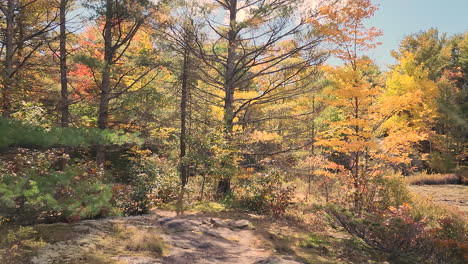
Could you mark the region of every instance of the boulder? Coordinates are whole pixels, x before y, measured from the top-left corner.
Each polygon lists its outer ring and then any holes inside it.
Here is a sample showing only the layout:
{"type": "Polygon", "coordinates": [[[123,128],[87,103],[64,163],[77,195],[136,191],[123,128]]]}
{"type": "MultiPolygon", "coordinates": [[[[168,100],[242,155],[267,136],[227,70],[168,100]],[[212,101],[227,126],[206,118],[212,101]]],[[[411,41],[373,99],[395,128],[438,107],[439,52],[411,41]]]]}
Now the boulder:
{"type": "Polygon", "coordinates": [[[214,219],[212,218],[211,217],[210,222],[214,227],[225,227],[229,226],[223,221],[218,219],[214,219]]]}
{"type": "Polygon", "coordinates": [[[176,232],[184,232],[191,231],[195,230],[195,225],[191,221],[185,220],[175,220],[167,222],[167,226],[170,230],[171,229],[176,232]]]}
{"type": "Polygon", "coordinates": [[[246,220],[236,220],[229,223],[229,225],[230,227],[240,229],[249,229],[253,226],[250,221],[246,220]]]}

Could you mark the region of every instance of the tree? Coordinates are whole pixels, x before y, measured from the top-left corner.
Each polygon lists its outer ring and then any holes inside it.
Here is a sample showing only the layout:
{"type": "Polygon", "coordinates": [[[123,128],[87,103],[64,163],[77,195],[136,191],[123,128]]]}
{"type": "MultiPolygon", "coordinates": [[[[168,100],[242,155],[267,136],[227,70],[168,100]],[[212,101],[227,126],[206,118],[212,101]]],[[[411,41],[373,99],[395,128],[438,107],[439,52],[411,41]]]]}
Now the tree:
{"type": "Polygon", "coordinates": [[[427,71],[427,76],[430,80],[435,81],[439,78],[450,59],[450,50],[446,48],[448,43],[446,34],[441,34],[436,28],[431,28],[431,29],[406,36],[400,43],[399,51],[392,51],[392,56],[399,60],[409,53],[414,55],[411,65],[421,67],[427,71]]]}
{"type": "Polygon", "coordinates": [[[19,84],[16,82],[16,78],[19,74],[21,70],[27,67],[30,60],[46,42],[49,35],[56,27],[55,22],[58,16],[58,10],[45,8],[49,5],[49,0],[31,0],[27,1],[13,0],[7,0],[0,3],[0,11],[3,13],[1,26],[3,32],[1,42],[1,60],[3,68],[2,85],[2,102],[1,100],[2,114],[5,117],[9,117],[12,112],[12,95],[19,84]]]}
{"type": "MultiPolygon", "coordinates": [[[[100,81],[98,85],[100,90],[99,99],[99,106],[97,122],[98,128],[103,129],[108,128],[110,108],[109,107],[110,101],[119,97],[140,83],[141,79],[151,73],[155,67],[149,67],[141,73],[135,72],[135,68],[125,71],[119,76],[114,76],[118,71],[113,68],[119,64],[126,54],[134,39],[140,29],[151,15],[154,10],[149,1],[145,0],[134,0],[130,1],[112,0],[96,1],[90,5],[95,11],[98,18],[98,24],[102,24],[103,57],[100,66],[100,81]],[[128,84],[122,82],[124,78],[132,74],[138,74],[140,75],[128,84]],[[113,77],[115,78],[113,83],[113,77]]],[[[105,145],[100,145],[97,150],[96,159],[98,165],[103,166],[105,159],[105,145]]],[[[148,63],[143,60],[143,64],[148,63]]]]}
{"type": "Polygon", "coordinates": [[[394,51],[393,56],[399,61],[392,69],[387,80],[387,94],[400,94],[412,91],[420,91],[420,104],[411,109],[402,117],[413,127],[428,134],[426,140],[420,143],[421,152],[426,158],[432,171],[439,172],[449,172],[463,163],[466,138],[463,132],[466,128],[466,123],[464,117],[463,102],[466,97],[466,72],[460,57],[465,56],[463,52],[463,36],[448,37],[444,34],[440,34],[437,29],[432,28],[428,30],[409,35],[402,40],[398,51],[394,51]]]}
{"type": "Polygon", "coordinates": [[[60,30],[59,36],[60,48],[59,56],[60,58],[60,73],[61,95],[60,109],[61,113],[61,126],[66,128],[69,124],[69,102],[68,79],[68,72],[67,59],[68,55],[67,46],[67,34],[66,17],[68,9],[70,2],[69,0],[60,0],[59,16],[60,30]]]}
{"type": "Polygon", "coordinates": [[[339,164],[344,166],[348,173],[352,200],[354,208],[358,211],[364,210],[372,198],[372,181],[379,176],[388,164],[408,163],[408,154],[414,142],[421,139],[421,135],[411,129],[406,129],[407,123],[399,126],[388,126],[389,121],[418,102],[414,97],[421,93],[407,93],[384,97],[380,72],[370,59],[359,54],[379,44],[374,39],[382,34],[378,29],[365,27],[364,20],[372,16],[376,9],[370,0],[360,0],[358,1],[347,1],[340,6],[326,6],[321,9],[322,19],[311,21],[322,32],[327,36],[327,40],[335,46],[331,53],[344,62],[344,66],[338,67],[326,66],[324,70],[333,85],[328,89],[329,97],[329,105],[337,110],[340,118],[329,122],[329,130],[321,133],[320,140],[318,145],[328,149],[332,161],[334,156],[341,156],[344,160],[334,160],[339,164]]]}
{"type": "MultiPolygon", "coordinates": [[[[222,124],[228,148],[232,151],[231,158],[226,160],[225,168],[236,168],[235,159],[236,152],[235,135],[238,130],[235,125],[240,125],[239,118],[250,109],[262,104],[270,104],[280,102],[286,98],[299,96],[300,92],[293,84],[306,80],[308,76],[301,74],[311,67],[321,63],[323,59],[323,54],[317,54],[315,48],[320,44],[320,38],[314,35],[304,36],[311,29],[305,18],[296,12],[301,5],[303,1],[258,1],[216,0],[217,7],[207,21],[210,32],[208,35],[213,37],[209,46],[198,45],[196,51],[197,56],[202,60],[206,67],[202,72],[201,77],[212,89],[205,91],[220,101],[223,113],[222,124]],[[224,12],[226,16],[224,21],[219,21],[218,12],[224,12]]],[[[217,190],[219,197],[225,196],[230,191],[230,180],[234,171],[221,177],[217,190]]]]}
{"type": "Polygon", "coordinates": [[[177,77],[178,76],[180,88],[180,125],[179,148],[179,165],[180,189],[177,206],[177,214],[183,214],[184,205],[183,201],[185,193],[185,188],[188,182],[190,173],[189,168],[192,162],[188,152],[190,148],[189,144],[191,132],[189,123],[192,115],[190,106],[193,104],[192,91],[195,87],[198,79],[197,60],[194,55],[193,52],[201,25],[200,16],[204,9],[194,1],[181,1],[174,7],[176,10],[164,35],[168,40],[172,51],[174,51],[176,56],[181,57],[181,61],[171,67],[177,77]]]}

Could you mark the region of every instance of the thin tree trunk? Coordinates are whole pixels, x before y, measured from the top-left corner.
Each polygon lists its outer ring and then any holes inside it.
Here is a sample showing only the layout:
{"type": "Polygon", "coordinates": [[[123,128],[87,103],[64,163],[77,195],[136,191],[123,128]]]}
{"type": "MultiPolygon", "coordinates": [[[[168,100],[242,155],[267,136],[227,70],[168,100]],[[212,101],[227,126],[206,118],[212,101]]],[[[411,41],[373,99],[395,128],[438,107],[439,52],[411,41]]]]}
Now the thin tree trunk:
{"type": "Polygon", "coordinates": [[[206,180],[206,174],[203,174],[201,190],[200,191],[200,196],[199,200],[202,201],[203,201],[204,197],[204,192],[206,180]]]}
{"type": "MultiPolygon", "coordinates": [[[[60,41],[60,71],[61,93],[60,111],[61,113],[61,127],[69,127],[69,112],[68,89],[67,64],[67,55],[66,42],[67,38],[66,33],[66,16],[68,0],[61,0],[60,3],[60,33],[59,37],[60,41]]],[[[65,169],[68,160],[64,157],[60,159],[60,169],[63,170],[65,169]]],[[[63,148],[63,154],[67,155],[69,151],[67,148],[63,148]]]]}
{"type": "Polygon", "coordinates": [[[185,159],[186,157],[186,141],[187,129],[186,125],[187,117],[187,107],[189,84],[189,71],[190,57],[189,50],[185,49],[184,53],[183,64],[181,98],[180,105],[181,109],[181,113],[180,118],[181,118],[180,151],[180,163],[179,167],[180,171],[181,186],[179,195],[178,199],[177,214],[183,214],[183,207],[184,209],[183,200],[185,188],[188,181],[188,167],[185,159]]]}
{"type": "Polygon", "coordinates": [[[17,4],[15,0],[7,0],[7,10],[5,16],[6,21],[5,44],[5,53],[3,85],[2,94],[2,116],[9,117],[11,113],[11,90],[14,85],[13,75],[14,71],[13,63],[14,65],[14,48],[13,44],[14,38],[14,29],[15,25],[14,16],[15,16],[14,11],[17,4]]]}
{"type": "MultiPolygon", "coordinates": [[[[360,175],[360,169],[359,171],[360,162],[360,158],[361,154],[359,150],[358,149],[355,153],[354,162],[355,169],[354,176],[355,198],[354,197],[355,208],[359,211],[361,211],[362,205],[362,186],[361,177],[364,175],[360,175]]],[[[355,119],[358,120],[359,116],[359,101],[357,97],[355,97],[355,119]]],[[[360,136],[359,135],[360,129],[359,125],[356,125],[355,128],[356,137],[360,136]]]]}
{"type": "Polygon", "coordinates": [[[59,35],[60,41],[60,70],[61,92],[61,108],[60,106],[61,114],[61,127],[68,127],[69,123],[69,113],[68,90],[67,63],[67,55],[66,42],[67,38],[66,33],[66,18],[67,6],[68,0],[61,0],[60,5],[60,37],[59,35]]]}
{"type": "MultiPolygon", "coordinates": [[[[312,115],[311,126],[312,124],[311,131],[311,156],[314,157],[315,155],[315,96],[313,96],[312,99],[312,115]]],[[[307,201],[311,193],[311,185],[312,179],[315,173],[315,166],[316,165],[312,164],[310,173],[308,176],[308,186],[307,201]]]]}
{"type": "MultiPolygon", "coordinates": [[[[113,60],[112,34],[113,4],[113,0],[106,0],[106,18],[104,32],[104,66],[102,72],[101,92],[98,116],[98,128],[103,130],[107,128],[108,124],[109,109],[110,93],[110,71],[113,60]]],[[[103,166],[105,162],[105,145],[99,143],[97,150],[96,160],[98,166],[103,166]]]]}

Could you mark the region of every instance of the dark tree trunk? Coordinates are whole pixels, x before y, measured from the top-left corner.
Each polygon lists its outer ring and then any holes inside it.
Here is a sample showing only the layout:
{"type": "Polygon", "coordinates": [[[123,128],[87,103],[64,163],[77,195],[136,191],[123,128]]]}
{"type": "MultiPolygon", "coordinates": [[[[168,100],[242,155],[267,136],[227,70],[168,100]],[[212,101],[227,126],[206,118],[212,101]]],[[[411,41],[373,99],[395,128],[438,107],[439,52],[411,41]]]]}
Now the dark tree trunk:
{"type": "Polygon", "coordinates": [[[11,89],[13,88],[14,84],[13,76],[14,72],[14,34],[15,21],[14,19],[15,15],[14,11],[17,4],[15,0],[7,0],[7,7],[4,13],[6,21],[5,44],[5,53],[3,85],[2,94],[2,116],[9,117],[11,113],[11,89]]]}
{"type": "Polygon", "coordinates": [[[66,33],[66,18],[67,6],[68,0],[61,0],[60,5],[60,37],[59,35],[60,41],[60,71],[61,93],[61,105],[60,109],[61,113],[61,127],[69,127],[69,113],[68,90],[67,63],[67,55],[66,42],[67,38],[66,33]]]}
{"type": "MultiPolygon", "coordinates": [[[[61,115],[61,127],[69,127],[69,111],[68,88],[67,65],[67,55],[66,43],[67,39],[66,30],[66,17],[68,0],[60,0],[60,12],[59,16],[60,28],[59,43],[60,47],[60,71],[61,93],[60,111],[61,115]]],[[[60,158],[60,169],[63,170],[65,169],[67,162],[67,158],[60,158]]],[[[66,148],[62,149],[64,155],[68,154],[69,150],[66,148]]]]}
{"type": "MultiPolygon", "coordinates": [[[[229,14],[230,28],[228,34],[228,50],[225,73],[225,78],[224,89],[225,93],[224,102],[224,109],[225,135],[227,142],[232,142],[232,138],[234,114],[235,111],[234,104],[235,78],[237,38],[238,33],[236,29],[237,9],[237,0],[229,0],[229,14]]],[[[231,182],[231,176],[226,176],[221,178],[218,184],[217,191],[217,196],[220,198],[225,197],[231,190],[230,184],[231,182]]],[[[233,156],[231,160],[235,158],[233,156]]]]}
{"type": "MultiPolygon", "coordinates": [[[[181,110],[180,119],[181,117],[180,134],[180,164],[179,166],[181,183],[181,187],[178,199],[177,214],[183,214],[183,199],[186,185],[188,181],[188,165],[186,161],[186,157],[187,147],[186,143],[187,133],[187,108],[189,84],[189,77],[190,55],[189,50],[186,48],[184,51],[183,65],[182,76],[181,99],[180,104],[181,110]]],[[[188,38],[187,42],[191,41],[188,38]]]]}
{"type": "MultiPolygon", "coordinates": [[[[100,101],[98,115],[98,128],[103,130],[107,128],[108,124],[109,111],[110,91],[110,71],[114,53],[112,43],[112,34],[113,12],[113,0],[106,0],[106,19],[104,29],[104,65],[102,70],[102,74],[100,101]]],[[[105,153],[106,149],[105,145],[101,144],[97,147],[96,161],[98,166],[103,166],[105,162],[105,153]]]]}

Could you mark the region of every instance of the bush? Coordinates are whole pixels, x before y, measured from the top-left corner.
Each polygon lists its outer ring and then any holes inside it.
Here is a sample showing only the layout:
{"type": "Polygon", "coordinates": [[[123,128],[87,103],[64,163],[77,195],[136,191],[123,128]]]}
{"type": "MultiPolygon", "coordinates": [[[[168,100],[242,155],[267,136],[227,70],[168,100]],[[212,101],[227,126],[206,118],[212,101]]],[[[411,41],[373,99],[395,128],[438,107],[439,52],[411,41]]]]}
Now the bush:
{"type": "Polygon", "coordinates": [[[454,155],[450,153],[444,153],[434,152],[430,155],[429,160],[429,165],[432,170],[437,173],[452,173],[456,166],[456,159],[454,155]]]}
{"type": "Polygon", "coordinates": [[[113,186],[113,204],[122,210],[125,215],[133,215],[147,213],[153,207],[158,206],[162,203],[168,203],[177,199],[179,187],[179,179],[176,165],[165,159],[152,154],[148,151],[135,149],[132,149],[120,161],[119,166],[114,166],[114,171],[117,171],[117,179],[118,183],[113,186]]]}
{"type": "Polygon", "coordinates": [[[433,242],[434,244],[432,257],[436,263],[448,263],[445,261],[449,260],[453,261],[452,263],[468,263],[468,240],[466,223],[462,220],[448,216],[439,220],[439,226],[433,230],[433,242]]]}
{"type": "Polygon", "coordinates": [[[409,257],[420,256],[424,254],[426,250],[424,242],[424,232],[426,227],[426,223],[424,219],[415,220],[410,217],[408,213],[409,208],[407,204],[397,208],[391,207],[384,215],[366,214],[358,215],[346,210],[341,210],[334,208],[329,209],[328,211],[338,223],[342,225],[349,233],[358,237],[371,247],[388,253],[394,259],[405,258],[409,257]]]}
{"type": "Polygon", "coordinates": [[[276,216],[282,216],[290,205],[296,189],[292,186],[286,186],[284,174],[278,171],[272,171],[266,173],[258,174],[250,178],[241,180],[239,188],[234,192],[234,204],[237,204],[239,207],[259,213],[270,213],[276,216]]]}
{"type": "Polygon", "coordinates": [[[391,206],[398,207],[406,203],[411,203],[411,197],[408,189],[404,181],[402,176],[398,174],[389,174],[391,175],[376,178],[374,181],[375,194],[373,198],[368,207],[368,211],[380,211],[385,210],[391,206]]]}
{"type": "Polygon", "coordinates": [[[46,243],[38,240],[35,238],[37,233],[32,227],[20,227],[10,231],[0,239],[0,262],[4,264],[9,264],[26,263],[27,259],[39,248],[45,245],[46,243]]]}
{"type": "Polygon", "coordinates": [[[397,263],[414,263],[418,262],[425,263],[466,263],[466,257],[464,253],[467,247],[467,231],[466,224],[458,219],[449,217],[440,218],[435,225],[431,225],[429,221],[424,217],[415,217],[412,211],[414,209],[408,204],[404,204],[398,207],[391,207],[379,214],[374,213],[370,214],[366,213],[356,214],[350,211],[329,206],[326,211],[332,216],[335,221],[341,225],[351,234],[361,239],[369,246],[389,254],[389,259],[397,263]]]}
{"type": "Polygon", "coordinates": [[[110,185],[103,183],[99,170],[94,167],[94,163],[71,164],[63,171],[56,171],[53,165],[61,157],[53,150],[44,152],[21,150],[9,161],[4,161],[5,165],[0,173],[0,215],[14,221],[29,224],[36,222],[48,222],[60,220],[77,220],[81,218],[90,218],[104,214],[108,214],[113,211],[110,202],[112,195],[110,185]]]}

